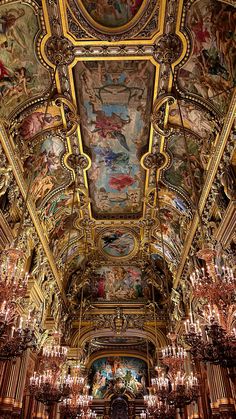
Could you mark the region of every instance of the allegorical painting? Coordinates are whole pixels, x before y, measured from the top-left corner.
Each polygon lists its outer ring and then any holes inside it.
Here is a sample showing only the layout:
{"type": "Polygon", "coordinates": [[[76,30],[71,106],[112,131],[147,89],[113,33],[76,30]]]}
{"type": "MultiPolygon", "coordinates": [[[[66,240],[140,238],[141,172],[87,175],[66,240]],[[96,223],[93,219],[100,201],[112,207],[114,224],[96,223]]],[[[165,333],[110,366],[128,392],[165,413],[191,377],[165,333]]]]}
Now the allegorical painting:
{"type": "Polygon", "coordinates": [[[99,243],[103,252],[107,255],[113,257],[125,257],[129,255],[134,251],[135,245],[135,240],[134,235],[125,229],[120,228],[118,229],[111,229],[102,234],[100,238],[99,243]]]}
{"type": "Polygon", "coordinates": [[[203,178],[204,170],[200,155],[201,151],[199,141],[192,135],[187,135],[187,149],[183,135],[184,134],[177,133],[169,136],[167,143],[167,148],[171,155],[172,159],[170,167],[164,172],[164,178],[169,183],[182,190],[189,197],[194,200],[194,196],[200,191],[203,183],[203,178]],[[191,170],[190,172],[189,162],[191,166],[191,170]]]}
{"type": "Polygon", "coordinates": [[[0,117],[8,116],[14,109],[28,99],[32,99],[36,95],[43,95],[44,91],[48,90],[50,83],[49,73],[42,65],[36,57],[36,46],[35,41],[40,28],[37,15],[31,5],[28,5],[22,2],[16,1],[16,2],[3,5],[1,1],[0,10],[0,109],[0,117]]]}
{"type": "Polygon", "coordinates": [[[104,26],[113,28],[122,26],[128,23],[136,14],[140,8],[144,0],[121,0],[123,1],[115,0],[98,0],[94,1],[88,0],[81,0],[84,6],[89,14],[95,21],[104,26]]]}
{"type": "Polygon", "coordinates": [[[210,117],[208,113],[201,108],[197,107],[197,105],[193,102],[181,100],[179,101],[179,106],[176,103],[170,106],[169,113],[169,120],[170,124],[175,125],[182,127],[182,123],[179,110],[179,107],[180,106],[181,113],[183,120],[184,127],[192,131],[196,134],[203,138],[208,139],[212,136],[212,132],[215,127],[215,122],[210,117]]]}
{"type": "Polygon", "coordinates": [[[53,129],[61,124],[62,120],[59,107],[55,106],[48,106],[45,102],[45,105],[38,108],[24,118],[20,125],[19,129],[19,133],[24,140],[28,140],[45,130],[53,129]]]}
{"type": "Polygon", "coordinates": [[[53,189],[66,184],[71,180],[65,168],[63,171],[61,164],[61,158],[65,151],[65,147],[61,137],[51,134],[53,135],[46,135],[40,146],[40,150],[38,152],[38,146],[35,147],[35,154],[27,158],[24,165],[25,171],[28,179],[30,182],[33,174],[33,180],[31,183],[31,193],[35,200],[37,207],[41,204],[43,200],[53,189]]]}
{"type": "Polygon", "coordinates": [[[161,206],[167,205],[172,207],[180,214],[191,216],[189,205],[186,200],[174,191],[170,189],[165,187],[161,187],[159,191],[159,195],[161,206]]]}
{"type": "Polygon", "coordinates": [[[143,204],[142,199],[144,190],[145,172],[141,167],[140,162],[141,157],[147,149],[149,141],[150,115],[152,104],[152,95],[155,71],[155,67],[148,61],[141,60],[139,61],[98,61],[78,62],[74,69],[77,93],[80,109],[82,132],[85,151],[91,155],[92,163],[91,167],[88,171],[89,188],[94,216],[100,217],[112,215],[117,217],[123,214],[134,216],[141,215],[143,204]]]}
{"type": "Polygon", "coordinates": [[[135,395],[142,395],[146,393],[147,371],[147,366],[146,362],[138,358],[130,357],[118,357],[113,356],[109,357],[106,357],[95,360],[91,366],[89,375],[90,377],[93,397],[97,399],[101,399],[105,398],[107,393],[114,387],[121,392],[126,389],[130,391],[135,395]]]}
{"type": "Polygon", "coordinates": [[[219,107],[220,111],[226,111],[231,96],[230,91],[224,92],[220,95],[217,94],[233,87],[235,83],[236,73],[236,54],[235,35],[236,19],[235,8],[218,1],[212,0],[201,0],[194,3],[190,9],[187,20],[187,25],[191,28],[191,32],[193,41],[193,51],[191,57],[183,67],[179,71],[179,84],[184,90],[198,95],[213,102],[213,104],[219,107]]]}
{"type": "Polygon", "coordinates": [[[90,291],[92,292],[92,298],[96,301],[128,301],[148,299],[150,298],[150,289],[143,277],[140,269],[134,266],[106,266],[98,269],[94,272],[91,283],[90,291]]]}

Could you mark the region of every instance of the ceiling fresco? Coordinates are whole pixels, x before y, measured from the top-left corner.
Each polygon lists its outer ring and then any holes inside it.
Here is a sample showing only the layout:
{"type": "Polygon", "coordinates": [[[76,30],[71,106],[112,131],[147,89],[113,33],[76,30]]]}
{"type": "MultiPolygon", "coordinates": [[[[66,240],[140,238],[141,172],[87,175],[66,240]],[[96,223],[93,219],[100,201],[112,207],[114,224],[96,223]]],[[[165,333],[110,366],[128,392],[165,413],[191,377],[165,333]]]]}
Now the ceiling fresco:
{"type": "MultiPolygon", "coordinates": [[[[234,105],[231,91],[218,94],[223,90],[231,89],[235,82],[235,6],[216,0],[146,0],[102,1],[74,0],[45,0],[43,10],[39,1],[30,0],[20,1],[5,0],[0,6],[0,120],[7,118],[9,123],[4,125],[9,141],[2,139],[18,183],[26,195],[28,183],[32,218],[53,272],[58,281],[70,295],[70,300],[77,308],[82,286],[86,287],[86,302],[95,306],[113,307],[145,307],[152,299],[152,283],[157,294],[164,297],[165,262],[168,270],[167,287],[171,287],[181,276],[197,226],[196,219],[196,203],[204,206],[226,143],[226,130],[222,115],[227,115],[228,127],[232,121],[234,105]]],[[[99,363],[99,380],[105,380],[99,363]]],[[[98,380],[94,391],[102,391],[98,380]]],[[[138,388],[141,379],[133,377],[138,388]]]]}
{"type": "Polygon", "coordinates": [[[37,11],[38,9],[35,3],[18,1],[7,4],[0,3],[0,19],[1,23],[0,38],[0,48],[1,52],[0,61],[0,117],[6,117],[21,107],[24,102],[31,101],[33,97],[41,97],[43,93],[47,91],[50,83],[50,78],[48,70],[42,64],[42,62],[37,55],[35,46],[40,32],[41,26],[37,11]]]}
{"type": "Polygon", "coordinates": [[[149,300],[151,296],[150,293],[150,288],[144,279],[141,270],[135,266],[125,266],[105,266],[100,268],[94,272],[92,282],[90,286],[92,295],[91,296],[92,301],[96,301],[100,302],[103,301],[107,302],[116,301],[136,301],[149,300]]]}
{"type": "Polygon", "coordinates": [[[75,39],[81,41],[85,40],[92,41],[96,39],[105,41],[109,40],[132,40],[132,38],[145,39],[149,38],[158,32],[161,25],[160,16],[160,4],[159,0],[131,0],[113,1],[101,0],[97,1],[81,0],[67,0],[66,15],[69,35],[75,39]]]}
{"type": "Polygon", "coordinates": [[[234,87],[236,74],[235,70],[236,60],[236,49],[234,36],[235,32],[236,20],[235,12],[234,8],[215,0],[200,0],[193,4],[186,18],[186,24],[191,33],[192,42],[193,44],[191,57],[183,67],[178,71],[178,84],[180,88],[189,93],[200,96],[221,112],[227,111],[231,96],[231,92],[224,92],[219,95],[219,93],[226,90],[234,87]]]}
{"type": "Polygon", "coordinates": [[[90,16],[97,22],[106,27],[110,27],[114,28],[122,26],[126,24],[132,20],[142,6],[143,0],[126,0],[121,2],[117,1],[112,1],[112,2],[100,0],[93,2],[89,0],[82,0],[81,2],[90,16]]]}
{"type": "Polygon", "coordinates": [[[140,158],[148,148],[149,138],[149,119],[152,101],[151,102],[155,73],[155,68],[149,61],[90,61],[86,63],[79,62],[75,67],[74,71],[76,83],[77,98],[81,117],[81,126],[85,151],[90,154],[92,162],[91,167],[88,171],[88,180],[94,218],[103,217],[110,218],[129,213],[134,216],[140,216],[142,211],[142,197],[144,192],[145,172],[140,164],[140,158]]]}

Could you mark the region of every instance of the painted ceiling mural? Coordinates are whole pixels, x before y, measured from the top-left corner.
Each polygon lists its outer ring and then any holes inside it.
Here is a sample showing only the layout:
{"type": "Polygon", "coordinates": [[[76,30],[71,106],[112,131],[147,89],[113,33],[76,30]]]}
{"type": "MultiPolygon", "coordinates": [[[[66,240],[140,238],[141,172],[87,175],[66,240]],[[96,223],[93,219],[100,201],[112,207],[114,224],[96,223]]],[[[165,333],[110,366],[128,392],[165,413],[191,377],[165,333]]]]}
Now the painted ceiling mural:
{"type": "Polygon", "coordinates": [[[108,302],[113,301],[126,301],[149,300],[151,296],[150,291],[150,287],[144,279],[140,269],[134,266],[105,266],[100,268],[96,271],[94,273],[91,286],[91,293],[92,291],[91,299],[94,301],[104,301],[108,302]]]}
{"type": "Polygon", "coordinates": [[[149,126],[148,115],[150,115],[155,68],[149,61],[91,61],[77,64],[74,71],[81,118],[81,124],[85,149],[91,156],[92,164],[88,172],[89,186],[94,217],[107,217],[111,214],[119,218],[119,215],[127,214],[140,215],[142,210],[142,197],[144,192],[145,172],[140,165],[140,158],[147,149],[149,140],[149,126]]]}
{"type": "Polygon", "coordinates": [[[230,89],[234,88],[236,75],[236,52],[235,37],[236,17],[234,8],[219,1],[211,0],[201,0],[195,2],[190,9],[186,21],[188,28],[190,28],[193,45],[193,51],[191,57],[183,67],[179,71],[178,83],[181,89],[187,92],[200,96],[209,102],[221,112],[226,112],[231,98],[231,93],[230,89]],[[219,95],[220,91],[224,93],[219,95]]]}
{"type": "Polygon", "coordinates": [[[50,83],[49,73],[40,62],[39,57],[37,57],[35,45],[40,29],[40,23],[36,11],[38,7],[32,7],[33,3],[17,1],[4,4],[1,1],[0,8],[0,108],[0,117],[9,116],[13,110],[20,108],[24,102],[31,101],[33,97],[42,96],[42,94],[48,90],[50,83]]]}
{"type": "MultiPolygon", "coordinates": [[[[231,89],[235,82],[236,49],[235,44],[235,6],[216,0],[157,1],[137,0],[109,1],[67,0],[62,8],[57,1],[45,0],[44,11],[40,7],[40,1],[6,1],[0,7],[0,120],[11,115],[9,133],[12,137],[13,152],[24,180],[29,184],[34,214],[38,221],[37,229],[41,230],[61,279],[66,276],[68,289],[76,277],[75,293],[77,301],[81,284],[86,284],[86,297],[91,302],[107,306],[146,304],[151,300],[150,285],[144,273],[147,262],[163,263],[163,236],[165,258],[174,279],[177,273],[189,241],[196,203],[202,197],[206,198],[208,180],[216,154],[223,123],[222,115],[228,112],[232,94],[231,89]],[[169,95],[179,98],[163,106],[156,117],[160,126],[166,125],[166,131],[155,129],[153,102],[169,95]],[[56,75],[51,96],[46,100],[54,70],[56,75]],[[69,12],[77,16],[79,24],[71,22],[69,12]],[[157,203],[156,180],[159,188],[160,214],[157,203]],[[170,68],[171,63],[174,73],[174,78],[170,68]],[[154,9],[156,20],[152,19],[154,9]],[[157,22],[161,15],[161,25],[157,22]]],[[[94,382],[94,394],[103,397],[108,387],[109,376],[102,375],[107,366],[104,360],[94,382]]],[[[141,378],[127,373],[135,388],[141,389],[141,378]]],[[[160,275],[154,272],[154,285],[160,285],[160,275]]]]}
{"type": "Polygon", "coordinates": [[[142,5],[143,0],[129,0],[117,1],[97,0],[99,1],[82,0],[82,4],[85,8],[89,15],[97,22],[106,27],[116,28],[122,26],[126,24],[133,19],[139,10],[142,5]]]}

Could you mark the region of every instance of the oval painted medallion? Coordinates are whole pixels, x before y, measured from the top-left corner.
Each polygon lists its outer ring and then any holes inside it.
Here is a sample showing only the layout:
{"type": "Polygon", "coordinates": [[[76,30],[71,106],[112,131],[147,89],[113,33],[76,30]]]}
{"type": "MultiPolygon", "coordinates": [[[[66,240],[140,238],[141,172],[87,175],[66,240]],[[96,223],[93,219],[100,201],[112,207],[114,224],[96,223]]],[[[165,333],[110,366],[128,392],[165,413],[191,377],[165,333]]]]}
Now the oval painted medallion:
{"type": "Polygon", "coordinates": [[[100,239],[100,243],[101,249],[106,255],[115,258],[120,258],[129,256],[135,249],[136,240],[133,234],[125,229],[109,229],[101,235],[100,239]]]}
{"type": "Polygon", "coordinates": [[[103,26],[109,28],[118,28],[127,24],[135,17],[143,3],[143,0],[82,0],[82,3],[85,8],[87,12],[94,21],[103,26]]]}

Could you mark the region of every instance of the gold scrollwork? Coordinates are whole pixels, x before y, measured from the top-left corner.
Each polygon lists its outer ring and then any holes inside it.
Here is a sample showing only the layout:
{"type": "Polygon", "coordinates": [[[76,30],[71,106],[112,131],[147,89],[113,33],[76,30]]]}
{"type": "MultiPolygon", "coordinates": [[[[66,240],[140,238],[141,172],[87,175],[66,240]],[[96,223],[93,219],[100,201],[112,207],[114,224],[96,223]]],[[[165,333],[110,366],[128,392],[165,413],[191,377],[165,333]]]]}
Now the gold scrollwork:
{"type": "Polygon", "coordinates": [[[166,95],[160,97],[155,101],[151,118],[151,121],[153,125],[154,130],[159,134],[165,137],[168,137],[171,133],[172,129],[170,127],[166,127],[165,124],[165,105],[168,104],[169,106],[175,103],[176,102],[176,98],[174,96],[170,95],[166,95]]]}
{"type": "Polygon", "coordinates": [[[63,117],[62,117],[64,129],[66,133],[67,136],[71,136],[77,129],[80,122],[80,118],[78,114],[77,109],[69,99],[62,95],[57,95],[54,99],[54,101],[55,105],[59,107],[63,107],[63,117]]]}

